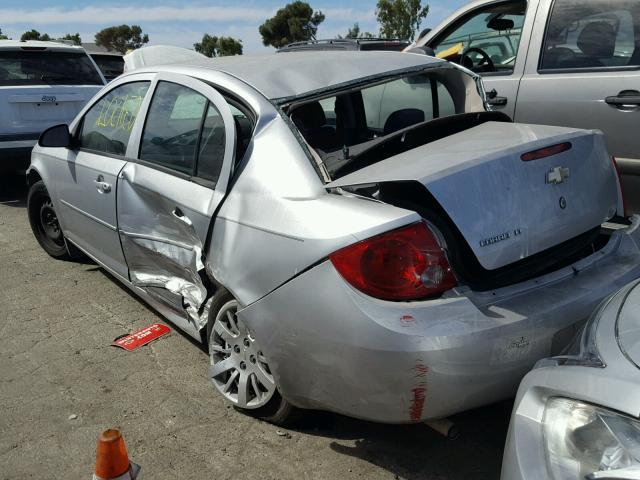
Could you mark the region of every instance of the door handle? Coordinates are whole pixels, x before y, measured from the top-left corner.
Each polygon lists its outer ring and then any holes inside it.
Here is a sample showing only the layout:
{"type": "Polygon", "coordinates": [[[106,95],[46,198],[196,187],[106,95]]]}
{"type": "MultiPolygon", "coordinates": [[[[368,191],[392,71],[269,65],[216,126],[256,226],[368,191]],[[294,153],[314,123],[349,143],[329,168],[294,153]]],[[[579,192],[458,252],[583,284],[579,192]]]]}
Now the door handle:
{"type": "Polygon", "coordinates": [[[103,175],[98,175],[98,176],[94,182],[99,193],[108,193],[110,192],[112,187],[110,183],[104,182],[104,178],[103,175]]]}
{"type": "Polygon", "coordinates": [[[499,96],[495,88],[490,91],[486,92],[485,91],[488,105],[497,106],[503,106],[507,104],[507,97],[503,97],[499,96]]]}
{"type": "Polygon", "coordinates": [[[183,212],[180,208],[176,206],[173,210],[172,213],[173,216],[184,223],[189,226],[193,226],[191,221],[183,212]]]}
{"type": "Polygon", "coordinates": [[[605,103],[619,108],[627,106],[635,107],[640,106],[640,92],[636,90],[625,90],[620,92],[615,96],[607,96],[605,99],[605,103]]]}
{"type": "Polygon", "coordinates": [[[495,96],[493,97],[488,99],[487,102],[489,105],[496,106],[503,106],[507,105],[508,101],[507,97],[495,96]]]}

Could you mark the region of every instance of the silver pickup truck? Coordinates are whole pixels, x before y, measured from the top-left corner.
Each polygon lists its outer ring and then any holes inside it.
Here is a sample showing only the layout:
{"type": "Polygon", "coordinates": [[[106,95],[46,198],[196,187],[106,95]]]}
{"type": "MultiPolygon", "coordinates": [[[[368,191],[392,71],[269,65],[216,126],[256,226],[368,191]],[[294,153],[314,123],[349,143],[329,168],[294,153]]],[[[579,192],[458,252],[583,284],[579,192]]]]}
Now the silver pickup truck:
{"type": "Polygon", "coordinates": [[[462,7],[417,42],[418,46],[430,47],[438,57],[459,63],[482,75],[493,108],[509,115],[516,122],[598,129],[604,131],[610,153],[615,157],[622,176],[628,212],[640,212],[640,0],[594,0],[590,1],[566,0],[476,0],[462,7]]]}

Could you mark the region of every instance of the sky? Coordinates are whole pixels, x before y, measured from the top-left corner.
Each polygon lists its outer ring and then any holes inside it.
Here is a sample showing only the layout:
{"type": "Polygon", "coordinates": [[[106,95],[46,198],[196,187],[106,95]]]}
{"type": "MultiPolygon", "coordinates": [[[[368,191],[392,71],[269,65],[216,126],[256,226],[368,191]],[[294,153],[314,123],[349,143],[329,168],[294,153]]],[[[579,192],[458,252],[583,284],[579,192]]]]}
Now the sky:
{"type": "MultiPolygon", "coordinates": [[[[0,30],[11,38],[19,39],[22,33],[33,28],[54,38],[70,33],[80,33],[83,42],[93,42],[95,33],[105,27],[122,24],[139,25],[150,38],[149,44],[166,44],[192,48],[193,43],[199,41],[204,33],[220,36],[231,36],[243,40],[244,53],[260,54],[273,51],[272,47],[264,47],[257,27],[286,4],[288,0],[211,0],[207,1],[197,0],[170,1],[156,0],[112,0],[106,1],[86,0],[0,0],[0,30]]],[[[354,22],[358,22],[362,31],[379,32],[375,16],[376,0],[311,0],[309,5],[325,14],[326,18],[319,28],[317,38],[333,38],[339,34],[344,35],[354,22]]],[[[430,5],[430,12],[420,27],[434,27],[467,0],[422,0],[430,5]]]]}

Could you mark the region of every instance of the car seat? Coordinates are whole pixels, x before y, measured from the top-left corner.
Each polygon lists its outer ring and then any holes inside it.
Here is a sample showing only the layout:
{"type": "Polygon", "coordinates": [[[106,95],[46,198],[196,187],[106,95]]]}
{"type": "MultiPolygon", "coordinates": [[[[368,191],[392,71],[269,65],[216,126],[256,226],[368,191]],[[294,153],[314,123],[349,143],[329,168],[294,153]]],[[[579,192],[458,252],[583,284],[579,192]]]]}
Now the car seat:
{"type": "Polygon", "coordinates": [[[336,143],[336,132],[334,128],[328,125],[324,111],[320,103],[316,101],[305,104],[293,110],[291,117],[292,121],[300,131],[306,140],[312,147],[326,150],[335,147],[336,143]]]}
{"type": "Polygon", "coordinates": [[[383,135],[387,135],[412,125],[424,122],[425,118],[425,114],[422,110],[413,108],[407,108],[405,109],[397,110],[389,115],[384,125],[383,131],[383,135]]]}

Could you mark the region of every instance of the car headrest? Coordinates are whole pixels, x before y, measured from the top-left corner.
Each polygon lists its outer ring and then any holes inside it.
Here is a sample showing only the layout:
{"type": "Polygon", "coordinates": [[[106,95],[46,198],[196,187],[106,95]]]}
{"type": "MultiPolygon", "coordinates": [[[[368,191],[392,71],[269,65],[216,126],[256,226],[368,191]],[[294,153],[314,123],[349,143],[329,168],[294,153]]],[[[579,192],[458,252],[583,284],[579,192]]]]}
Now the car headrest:
{"type": "Polygon", "coordinates": [[[292,113],[291,117],[293,122],[298,128],[305,129],[318,128],[326,124],[326,117],[323,109],[319,102],[315,102],[307,103],[295,109],[292,113]]]}
{"type": "Polygon", "coordinates": [[[390,114],[385,123],[382,134],[387,135],[412,125],[423,122],[425,118],[424,112],[421,110],[413,108],[404,109],[398,110],[390,114]]]}
{"type": "Polygon", "coordinates": [[[577,41],[577,45],[584,54],[593,57],[606,58],[614,56],[616,37],[616,33],[612,25],[603,21],[590,23],[584,27],[579,36],[577,41]]]}

